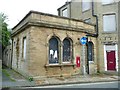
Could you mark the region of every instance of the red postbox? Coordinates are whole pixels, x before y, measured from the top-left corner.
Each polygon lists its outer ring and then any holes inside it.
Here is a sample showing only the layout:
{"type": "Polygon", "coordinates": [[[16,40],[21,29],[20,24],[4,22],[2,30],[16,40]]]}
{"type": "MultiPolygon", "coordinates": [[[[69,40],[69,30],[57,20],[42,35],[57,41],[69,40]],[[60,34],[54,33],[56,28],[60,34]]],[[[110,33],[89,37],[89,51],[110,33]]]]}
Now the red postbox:
{"type": "Polygon", "coordinates": [[[76,58],[76,66],[79,67],[80,67],[80,57],[78,55],[76,58]]]}

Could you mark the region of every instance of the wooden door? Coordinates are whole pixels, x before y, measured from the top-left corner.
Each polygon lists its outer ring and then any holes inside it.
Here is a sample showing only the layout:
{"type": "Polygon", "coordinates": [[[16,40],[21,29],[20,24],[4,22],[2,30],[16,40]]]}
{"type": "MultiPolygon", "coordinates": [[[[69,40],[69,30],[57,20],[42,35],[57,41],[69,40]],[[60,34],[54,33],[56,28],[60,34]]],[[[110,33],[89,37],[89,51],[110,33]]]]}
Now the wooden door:
{"type": "Polygon", "coordinates": [[[107,70],[116,70],[116,62],[115,55],[115,51],[108,51],[106,52],[107,54],[107,70]]]}

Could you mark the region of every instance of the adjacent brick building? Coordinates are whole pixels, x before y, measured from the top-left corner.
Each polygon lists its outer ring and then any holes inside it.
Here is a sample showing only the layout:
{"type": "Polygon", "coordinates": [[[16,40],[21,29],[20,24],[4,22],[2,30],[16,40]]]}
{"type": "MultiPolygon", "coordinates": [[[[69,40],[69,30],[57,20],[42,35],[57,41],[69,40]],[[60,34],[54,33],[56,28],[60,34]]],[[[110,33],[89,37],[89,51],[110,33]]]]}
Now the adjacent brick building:
{"type": "MultiPolygon", "coordinates": [[[[84,52],[85,57],[85,61],[83,64],[83,54],[82,47],[83,47],[80,43],[80,39],[88,34],[95,34],[96,32],[94,25],[95,24],[88,24],[84,22],[81,20],[72,19],[64,17],[61,17],[53,15],[34,11],[30,11],[13,29],[12,34],[12,68],[17,71],[26,76],[31,76],[36,79],[40,77],[55,76],[67,76],[79,74],[83,74],[83,66],[84,64],[87,68],[87,48],[91,48],[92,59],[92,61],[94,57],[94,62],[90,62],[89,68],[90,74],[93,74],[97,72],[97,48],[97,41],[95,37],[93,37],[89,36],[88,40],[90,45],[84,47],[85,51],[84,52]]],[[[88,67],[86,70],[87,71],[88,67]]]]}

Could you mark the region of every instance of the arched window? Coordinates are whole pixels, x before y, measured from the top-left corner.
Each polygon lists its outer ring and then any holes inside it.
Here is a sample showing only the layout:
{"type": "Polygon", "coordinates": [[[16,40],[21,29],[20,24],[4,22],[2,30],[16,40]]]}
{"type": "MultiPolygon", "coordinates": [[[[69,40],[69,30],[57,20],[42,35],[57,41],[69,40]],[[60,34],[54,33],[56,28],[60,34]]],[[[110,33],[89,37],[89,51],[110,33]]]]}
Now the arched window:
{"type": "Polygon", "coordinates": [[[59,63],[59,53],[58,40],[56,37],[52,37],[49,41],[49,64],[55,64],[59,63]]]}
{"type": "Polygon", "coordinates": [[[71,62],[73,54],[72,45],[72,40],[67,38],[66,37],[63,41],[63,62],[71,62]]]}
{"type": "Polygon", "coordinates": [[[87,49],[88,55],[87,53],[88,57],[89,62],[90,61],[94,61],[94,46],[92,42],[90,40],[87,45],[87,49]]]}

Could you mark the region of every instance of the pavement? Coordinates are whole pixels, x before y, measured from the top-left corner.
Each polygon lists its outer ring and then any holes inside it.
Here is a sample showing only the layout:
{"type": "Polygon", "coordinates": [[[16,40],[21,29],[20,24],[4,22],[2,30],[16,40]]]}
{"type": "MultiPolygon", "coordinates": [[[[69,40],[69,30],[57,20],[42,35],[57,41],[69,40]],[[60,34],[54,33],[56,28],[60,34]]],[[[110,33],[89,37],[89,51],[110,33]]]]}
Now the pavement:
{"type": "Polygon", "coordinates": [[[11,87],[21,87],[21,86],[23,87],[28,86],[26,87],[31,86],[36,86],[51,85],[55,85],[70,84],[85,83],[100,82],[105,82],[118,81],[118,78],[120,81],[120,78],[116,75],[108,75],[104,74],[90,75],[77,75],[69,77],[58,77],[40,78],[39,80],[31,81],[30,81],[23,76],[13,70],[8,68],[4,68],[2,71],[2,88],[11,87]]]}
{"type": "Polygon", "coordinates": [[[118,81],[118,76],[112,75],[108,75],[102,74],[100,75],[79,75],[68,77],[57,77],[45,78],[41,78],[41,80],[37,80],[36,83],[36,85],[55,85],[70,84],[86,83],[101,82],[105,82],[118,81]]]}
{"type": "Polygon", "coordinates": [[[34,86],[35,84],[35,82],[33,81],[30,82],[30,81],[20,74],[13,70],[8,68],[3,68],[2,71],[2,88],[12,87],[16,87],[27,86],[34,86]]]}

